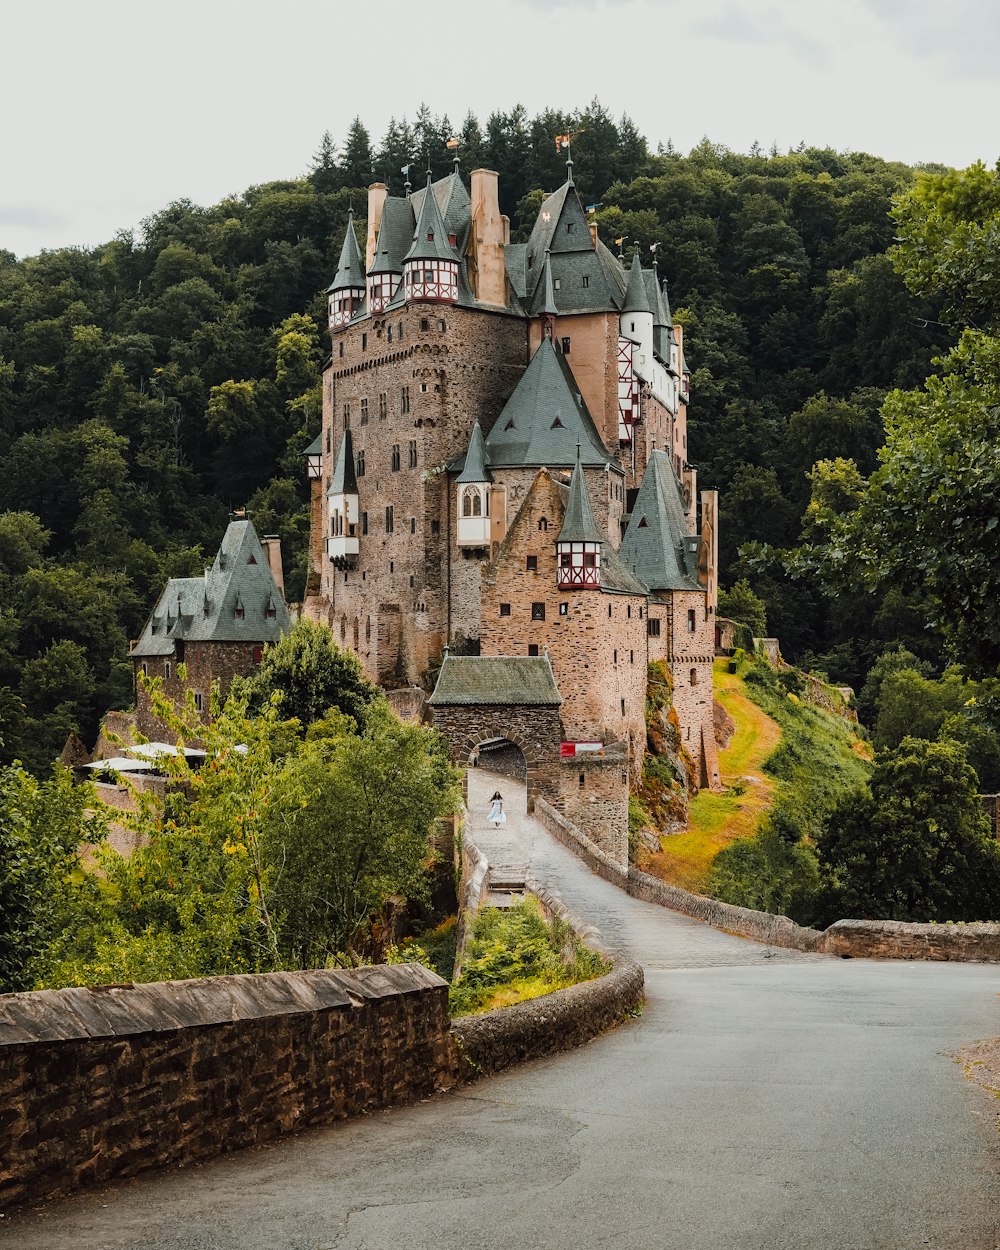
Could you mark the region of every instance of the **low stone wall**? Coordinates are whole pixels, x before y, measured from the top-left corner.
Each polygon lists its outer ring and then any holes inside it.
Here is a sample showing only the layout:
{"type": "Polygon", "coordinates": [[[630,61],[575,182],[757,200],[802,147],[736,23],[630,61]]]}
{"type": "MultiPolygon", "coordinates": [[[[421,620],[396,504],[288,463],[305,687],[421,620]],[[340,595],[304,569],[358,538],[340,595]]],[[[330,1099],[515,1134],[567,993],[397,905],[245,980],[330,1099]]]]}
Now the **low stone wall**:
{"type": "Polygon", "coordinates": [[[980,962],[1000,962],[1000,923],[988,922],[945,924],[925,924],[891,921],[839,920],[826,930],[818,949],[826,953],[843,957],[913,960],[980,962]]]}
{"type": "Polygon", "coordinates": [[[557,840],[572,850],[595,872],[616,884],[624,886],[627,880],[627,873],[613,858],[570,821],[557,811],[544,799],[536,797],[533,808],[534,815],[557,840]]]}
{"type": "Polygon", "coordinates": [[[629,1013],[636,1011],[643,1000],[643,973],[640,966],[623,956],[615,956],[611,972],[602,977],[512,1006],[456,1020],[451,1028],[455,1048],[454,1073],[456,1082],[463,1083],[494,1073],[526,1060],[574,1048],[622,1022],[629,1013]]]}
{"type": "Polygon", "coordinates": [[[414,722],[420,721],[423,716],[427,695],[421,687],[405,687],[385,690],[384,692],[386,699],[393,711],[400,720],[414,722]]]}
{"type": "Polygon", "coordinates": [[[341,971],[316,971],[0,995],[0,1207],[35,1201],[165,1164],[184,1164],[272,1139],[282,1133],[425,1097],[452,1080],[446,981],[417,964],[341,971]]]}
{"type": "Polygon", "coordinates": [[[822,932],[800,926],[787,917],[736,906],[705,896],[691,893],[630,867],[626,888],[630,895],[640,900],[664,906],[702,920],[726,931],[769,945],[808,951],[821,949],[822,932]]]}

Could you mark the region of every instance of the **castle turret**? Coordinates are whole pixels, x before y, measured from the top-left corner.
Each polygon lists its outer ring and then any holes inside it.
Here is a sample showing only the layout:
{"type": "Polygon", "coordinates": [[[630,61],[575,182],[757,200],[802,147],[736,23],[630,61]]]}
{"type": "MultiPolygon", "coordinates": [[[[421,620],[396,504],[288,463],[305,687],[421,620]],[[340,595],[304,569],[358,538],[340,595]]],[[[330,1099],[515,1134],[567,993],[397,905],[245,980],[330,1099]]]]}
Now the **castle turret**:
{"type": "Polygon", "coordinates": [[[556,319],[558,312],[555,300],[554,284],[551,267],[551,250],[546,247],[543,277],[543,302],[541,314],[542,336],[554,341],[556,319]]]}
{"type": "Polygon", "coordinates": [[[653,340],[654,314],[648,296],[637,249],[635,250],[620,316],[620,329],[622,336],[632,341],[638,348],[638,352],[633,354],[633,364],[639,375],[646,379],[650,376],[653,356],[653,340]]]}
{"type": "Polygon", "coordinates": [[[384,312],[395,296],[402,281],[402,264],[393,256],[392,237],[392,224],[383,215],[367,275],[369,308],[373,316],[384,312]]]}
{"type": "Polygon", "coordinates": [[[328,555],[337,567],[350,567],[359,555],[359,495],[353,453],[351,432],[348,428],[344,433],[328,492],[329,533],[326,542],[328,555]]]}
{"type": "Polygon", "coordinates": [[[458,256],[450,239],[434,194],[430,172],[419,213],[413,242],[404,259],[403,268],[404,293],[406,300],[445,302],[455,302],[458,298],[458,256]]]}
{"type": "Polygon", "coordinates": [[[349,209],[348,224],[343,244],[337,273],[328,290],[329,325],[332,331],[344,328],[360,309],[364,301],[366,287],[364,266],[353,223],[353,209],[349,209]]]}
{"type": "Polygon", "coordinates": [[[461,549],[489,548],[491,523],[489,509],[491,475],[486,463],[485,445],[480,425],[477,419],[473,427],[464,467],[457,480],[458,505],[457,542],[461,549]]]}
{"type": "Polygon", "coordinates": [[[561,589],[576,588],[601,588],[601,555],[604,539],[594,517],[587,489],[578,445],[577,460],[572,476],[563,524],[556,543],[558,574],[558,584],[561,589]]]}

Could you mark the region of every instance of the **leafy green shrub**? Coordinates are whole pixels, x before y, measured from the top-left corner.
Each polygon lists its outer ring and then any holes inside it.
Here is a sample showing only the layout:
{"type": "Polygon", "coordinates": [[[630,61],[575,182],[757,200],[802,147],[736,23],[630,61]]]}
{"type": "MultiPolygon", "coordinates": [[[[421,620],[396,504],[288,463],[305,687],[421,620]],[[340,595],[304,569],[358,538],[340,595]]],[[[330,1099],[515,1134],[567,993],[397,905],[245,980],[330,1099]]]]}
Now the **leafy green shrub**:
{"type": "Polygon", "coordinates": [[[567,925],[559,920],[547,923],[537,901],[530,897],[506,911],[485,907],[477,916],[463,955],[460,978],[450,991],[450,1011],[455,1017],[487,1009],[499,990],[506,988],[516,997],[532,997],[603,974],[608,969],[605,961],[572,935],[567,925]]]}

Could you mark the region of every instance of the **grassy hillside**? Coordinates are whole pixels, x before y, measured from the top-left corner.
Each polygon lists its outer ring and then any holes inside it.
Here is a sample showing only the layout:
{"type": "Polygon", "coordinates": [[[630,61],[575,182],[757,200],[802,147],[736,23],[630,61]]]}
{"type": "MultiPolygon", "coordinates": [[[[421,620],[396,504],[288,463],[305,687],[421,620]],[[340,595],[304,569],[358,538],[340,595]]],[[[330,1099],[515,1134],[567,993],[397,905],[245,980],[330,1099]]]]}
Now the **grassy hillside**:
{"type": "MultiPolygon", "coordinates": [[[[718,895],[751,906],[775,904],[773,876],[783,847],[796,860],[796,852],[805,852],[822,816],[841,793],[862,783],[867,778],[869,750],[846,720],[802,702],[795,690],[796,676],[779,674],[763,663],[745,661],[731,674],[728,660],[718,660],[714,670],[714,694],[736,725],[729,744],[718,753],[724,792],[701,791],[691,802],[689,829],[683,833],[661,838],[660,852],[640,855],[640,867],[684,888],[718,895]],[[776,857],[760,839],[762,830],[778,842],[776,857]],[[748,847],[737,856],[726,849],[742,841],[748,847]]],[[[781,876],[791,866],[783,862],[781,876]]]]}

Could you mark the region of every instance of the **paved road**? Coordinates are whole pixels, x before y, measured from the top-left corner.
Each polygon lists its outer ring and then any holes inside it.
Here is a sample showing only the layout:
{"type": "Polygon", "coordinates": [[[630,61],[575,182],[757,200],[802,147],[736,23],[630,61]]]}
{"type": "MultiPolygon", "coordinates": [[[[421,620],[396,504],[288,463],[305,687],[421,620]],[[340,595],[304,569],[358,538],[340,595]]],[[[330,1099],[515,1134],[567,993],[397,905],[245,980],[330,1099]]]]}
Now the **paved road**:
{"type": "MultiPolygon", "coordinates": [[[[1000,1245],[1000,1152],[995,1103],[965,1080],[948,1052],[967,1040],[1000,1033],[1000,978],[995,967],[846,961],[767,950],[627,897],[595,878],[519,811],[514,786],[500,784],[515,812],[494,855],[528,860],[537,876],[553,883],[570,907],[639,957],[647,970],[648,1006],[642,1018],[570,1054],[544,1060],[421,1105],[310,1133],[196,1168],[170,1171],[53,1205],[10,1225],[0,1241],[23,1250],[510,1250],[516,1247],[581,1250],[996,1250],[1000,1245]]],[[[482,821],[479,785],[494,779],[474,778],[474,819],[482,821]]]]}

